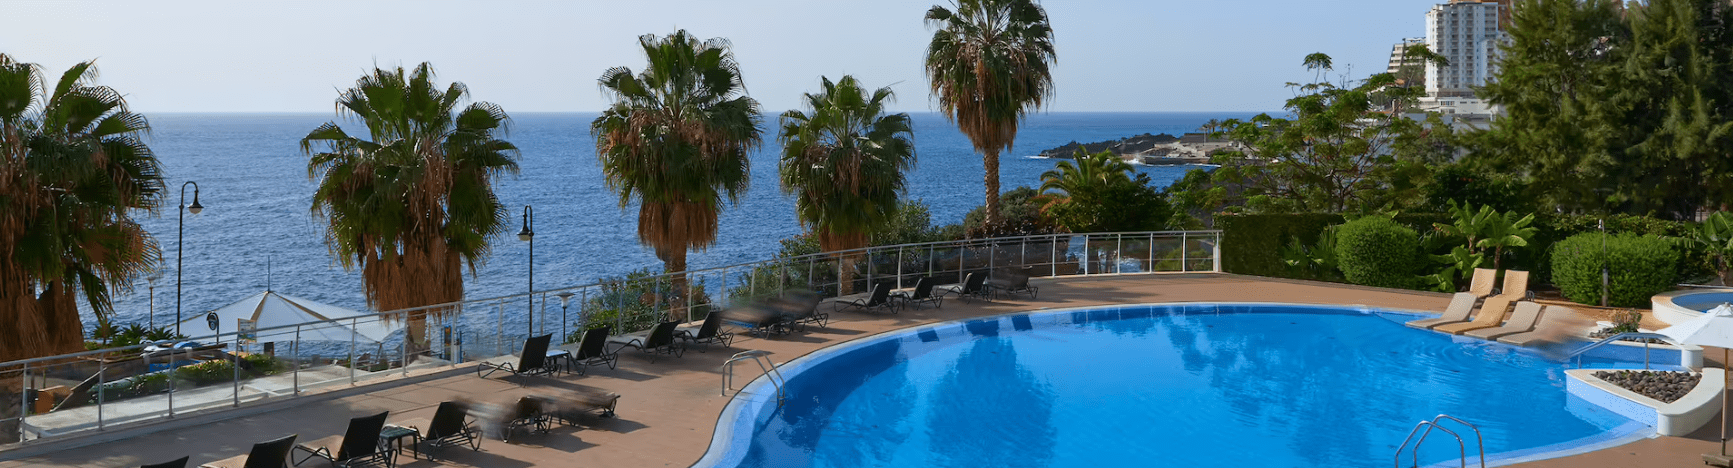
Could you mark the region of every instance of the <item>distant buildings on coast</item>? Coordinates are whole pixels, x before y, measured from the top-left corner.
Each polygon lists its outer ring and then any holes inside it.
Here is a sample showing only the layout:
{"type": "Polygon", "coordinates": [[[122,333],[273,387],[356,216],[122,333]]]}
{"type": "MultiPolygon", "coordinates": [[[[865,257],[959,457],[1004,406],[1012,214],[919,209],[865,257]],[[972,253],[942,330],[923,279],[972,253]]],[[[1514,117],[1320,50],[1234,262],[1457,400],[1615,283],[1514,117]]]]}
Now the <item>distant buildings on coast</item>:
{"type": "Polygon", "coordinates": [[[1511,22],[1512,0],[1452,0],[1432,6],[1424,15],[1425,37],[1406,38],[1394,45],[1387,70],[1399,78],[1399,84],[1406,86],[1424,86],[1427,95],[1419,99],[1417,111],[1441,113],[1456,125],[1483,127],[1502,111],[1478,95],[1476,89],[1484,86],[1497,73],[1511,22]],[[1445,59],[1445,63],[1422,60],[1407,53],[1409,46],[1423,43],[1429,50],[1445,59]],[[1423,65],[1424,73],[1416,73],[1423,65]]]}

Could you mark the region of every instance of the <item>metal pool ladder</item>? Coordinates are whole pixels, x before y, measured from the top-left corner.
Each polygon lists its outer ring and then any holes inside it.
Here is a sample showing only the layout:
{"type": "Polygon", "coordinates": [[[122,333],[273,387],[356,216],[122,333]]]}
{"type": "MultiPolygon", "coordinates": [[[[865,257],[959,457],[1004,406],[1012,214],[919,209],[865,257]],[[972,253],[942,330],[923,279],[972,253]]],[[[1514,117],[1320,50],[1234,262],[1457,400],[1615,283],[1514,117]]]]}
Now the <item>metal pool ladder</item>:
{"type": "Polygon", "coordinates": [[[776,388],[778,406],[782,405],[785,397],[784,386],[786,382],[775,363],[768,358],[770,352],[761,350],[748,350],[735,354],[722,365],[722,396],[727,396],[732,387],[733,374],[732,367],[737,362],[751,360],[759,365],[763,373],[776,388]]]}
{"type": "Polygon", "coordinates": [[[1641,339],[1644,347],[1644,370],[1650,369],[1649,351],[1651,339],[1664,341],[1675,345],[1679,344],[1670,337],[1658,333],[1642,332],[1625,332],[1608,337],[1600,341],[1583,347],[1566,356],[1566,360],[1576,359],[1578,369],[1582,367],[1581,356],[1591,350],[1628,338],[1634,338],[1641,339]]]}
{"type": "Polygon", "coordinates": [[[1416,424],[1394,454],[1393,467],[1400,468],[1400,455],[1405,448],[1410,448],[1409,442],[1414,442],[1411,449],[1412,459],[1411,467],[1418,467],[1418,450],[1432,430],[1436,429],[1451,435],[1459,443],[1460,467],[1467,468],[1467,463],[1465,441],[1459,434],[1446,428],[1438,423],[1442,420],[1454,421],[1470,429],[1475,433],[1481,468],[1485,468],[1484,442],[1481,433],[1476,426],[1460,419],[1446,414],[1441,414],[1430,420],[1423,420],[1416,424]],[[1420,437],[1415,439],[1416,432],[1420,437]],[[1422,427],[1427,429],[1421,432],[1422,427]]]}

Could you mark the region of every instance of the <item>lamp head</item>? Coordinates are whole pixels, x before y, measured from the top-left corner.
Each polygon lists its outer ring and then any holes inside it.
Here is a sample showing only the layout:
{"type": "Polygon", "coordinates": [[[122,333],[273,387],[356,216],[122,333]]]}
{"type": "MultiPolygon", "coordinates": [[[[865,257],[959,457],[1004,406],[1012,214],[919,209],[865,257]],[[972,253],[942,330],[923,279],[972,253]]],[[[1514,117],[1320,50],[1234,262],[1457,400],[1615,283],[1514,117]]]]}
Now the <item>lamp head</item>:
{"type": "Polygon", "coordinates": [[[562,308],[568,305],[570,297],[576,295],[568,291],[555,294],[560,299],[562,308]]]}
{"type": "Polygon", "coordinates": [[[530,241],[534,237],[535,233],[526,226],[517,235],[520,241],[530,241]]]}
{"type": "Polygon", "coordinates": [[[193,214],[198,214],[202,211],[203,207],[199,202],[198,191],[195,187],[195,196],[192,204],[188,206],[188,210],[193,214]]]}

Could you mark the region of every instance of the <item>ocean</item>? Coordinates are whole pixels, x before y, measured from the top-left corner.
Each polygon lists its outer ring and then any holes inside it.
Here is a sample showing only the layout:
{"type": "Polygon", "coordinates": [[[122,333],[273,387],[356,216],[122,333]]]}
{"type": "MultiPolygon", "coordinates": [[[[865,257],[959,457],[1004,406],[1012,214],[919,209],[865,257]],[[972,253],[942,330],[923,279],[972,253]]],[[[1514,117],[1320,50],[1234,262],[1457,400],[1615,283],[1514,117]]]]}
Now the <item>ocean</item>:
{"type": "MultiPolygon", "coordinates": [[[[354,127],[330,114],[152,114],[151,146],[161,161],[170,194],[163,211],[133,215],[156,239],[164,253],[159,279],[154,281],[155,310],[150,305],[153,282],[141,277],[133,290],[115,293],[116,323],[172,326],[175,320],[177,212],[183,181],[197,181],[202,214],[185,213],[181,305],[183,317],[194,317],[269,288],[280,293],[356,309],[365,309],[360,274],[344,270],[324,245],[322,223],[310,214],[312,182],[298,140],[327,120],[354,127]]],[[[584,284],[648,267],[660,268],[661,262],[636,240],[636,206],[620,209],[618,195],[605,188],[588,127],[595,113],[516,113],[507,139],[521,148],[520,173],[496,181],[496,194],[512,209],[507,232],[494,241],[492,255],[466,281],[466,297],[483,298],[524,292],[527,287],[529,246],[516,238],[523,205],[535,207],[535,286],[539,290],[584,284]]],[[[1252,113],[1052,113],[1029,115],[1010,154],[1001,155],[1001,187],[1039,186],[1039,174],[1054,167],[1055,161],[1032,157],[1039,152],[1073,141],[1094,142],[1147,133],[1179,134],[1194,131],[1209,119],[1246,118],[1252,113]]],[[[688,267],[695,269],[769,259],[779,248],[778,240],[800,233],[791,200],[778,185],[775,116],[766,116],[765,145],[752,156],[751,190],[721,214],[718,242],[707,251],[691,253],[688,267]]],[[[968,211],[982,204],[984,172],[980,158],[955,126],[936,113],[914,113],[917,164],[908,178],[907,198],[928,203],[935,224],[959,223],[968,211]]],[[[1137,167],[1159,184],[1167,185],[1195,166],[1137,167]]],[[[86,316],[86,329],[94,328],[94,319],[86,316]]],[[[191,204],[193,192],[188,186],[185,202],[191,204]]]]}

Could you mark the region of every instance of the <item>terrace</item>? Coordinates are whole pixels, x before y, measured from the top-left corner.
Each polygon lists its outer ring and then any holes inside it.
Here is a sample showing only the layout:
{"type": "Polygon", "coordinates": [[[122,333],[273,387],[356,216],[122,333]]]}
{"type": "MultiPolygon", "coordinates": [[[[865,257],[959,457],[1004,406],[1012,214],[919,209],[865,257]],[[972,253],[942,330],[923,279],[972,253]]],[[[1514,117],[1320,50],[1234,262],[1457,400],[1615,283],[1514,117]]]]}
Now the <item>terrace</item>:
{"type": "MultiPolygon", "coordinates": [[[[47,466],[67,467],[132,466],[190,455],[194,465],[245,453],[250,444],[295,432],[303,441],[341,434],[349,417],[390,410],[392,422],[430,418],[438,402],[466,398],[484,402],[503,402],[547,388],[595,389],[622,394],[617,418],[591,418],[578,427],[555,425],[550,433],[516,438],[509,444],[490,437],[478,453],[460,448],[445,448],[439,461],[402,459],[404,466],[688,466],[705,454],[719,414],[734,394],[720,395],[721,365],[734,352],[750,349],[768,351],[777,362],[784,362],[825,347],[885,332],[926,324],[1039,309],[1135,303],[1280,301],[1285,303],[1356,305],[1422,311],[1443,310],[1448,295],[1216,273],[1173,272],[1156,274],[1103,274],[1035,279],[1043,291],[1039,299],[1007,298],[990,302],[948,301],[942,309],[906,310],[897,316],[838,311],[829,327],[765,339],[741,336],[730,348],[688,353],[684,358],[650,361],[646,356],[624,352],[617,370],[595,369],[585,376],[477,378],[473,359],[457,365],[431,358],[377,372],[354,371],[357,366],[337,367],[347,372],[299,373],[273,393],[262,377],[236,385],[216,385],[194,390],[217,394],[204,400],[212,409],[184,408],[173,417],[144,417],[105,423],[103,428],[48,435],[0,450],[0,468],[47,466]],[[243,398],[243,386],[254,390],[257,398],[243,398]],[[285,390],[295,398],[278,398],[285,390]]],[[[1523,466],[1668,466],[1699,462],[1698,455],[1717,450],[1716,421],[1687,437],[1656,437],[1590,453],[1528,463],[1523,466]]],[[[469,344],[479,350],[522,338],[501,333],[497,343],[469,344]]],[[[1157,257],[1152,246],[1142,265],[1151,265],[1157,257]]],[[[1199,259],[1182,252],[1182,266],[1199,259]]],[[[122,411],[111,403],[108,418],[122,411]]],[[[198,401],[185,390],[184,401],[198,401]]]]}

